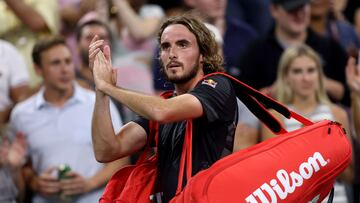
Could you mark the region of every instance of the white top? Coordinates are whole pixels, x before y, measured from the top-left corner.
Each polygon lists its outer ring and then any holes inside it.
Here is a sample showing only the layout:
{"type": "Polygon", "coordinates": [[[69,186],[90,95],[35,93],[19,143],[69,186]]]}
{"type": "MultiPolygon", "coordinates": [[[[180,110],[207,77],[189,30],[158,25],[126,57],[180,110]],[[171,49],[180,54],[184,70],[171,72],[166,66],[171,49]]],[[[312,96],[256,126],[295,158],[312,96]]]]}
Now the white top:
{"type": "Polygon", "coordinates": [[[10,97],[10,89],[18,87],[29,83],[29,75],[24,58],[18,52],[13,45],[5,41],[0,40],[0,111],[5,109],[13,104],[10,97]]]}
{"type": "Polygon", "coordinates": [[[241,100],[237,98],[238,114],[238,123],[244,123],[248,125],[253,128],[258,129],[259,129],[260,125],[260,121],[259,120],[248,108],[245,104],[241,102],[241,100]]]}
{"type": "MultiPolygon", "coordinates": [[[[91,136],[91,129],[92,117],[95,101],[95,93],[83,88],[78,85],[74,85],[75,89],[74,94],[65,104],[63,107],[54,107],[44,100],[44,87],[35,95],[15,106],[11,115],[10,124],[14,132],[20,131],[24,133],[27,139],[29,147],[29,156],[31,157],[34,170],[39,174],[51,167],[58,166],[61,164],[67,164],[71,167],[72,171],[75,171],[85,177],[93,177],[104,165],[96,161],[94,155],[91,136]]],[[[98,202],[104,188],[100,189],[81,196],[73,202],[81,203],[90,202],[98,202]]],[[[119,114],[113,104],[111,104],[111,110],[113,123],[115,131],[118,132],[122,124],[119,114]]],[[[60,200],[56,199],[47,199],[36,195],[33,202],[37,203],[46,202],[56,202],[60,200]]]]}
{"type": "MultiPolygon", "coordinates": [[[[314,109],[314,111],[307,115],[302,115],[305,117],[309,119],[314,122],[317,122],[325,119],[330,120],[334,120],[334,116],[329,106],[330,105],[320,104],[314,109]]],[[[284,127],[285,127],[287,131],[292,131],[300,128],[301,126],[302,128],[302,124],[296,120],[292,118],[290,119],[285,119],[284,122],[284,127]]],[[[294,111],[300,113],[292,106],[294,105],[288,105],[288,108],[294,111]]]]}

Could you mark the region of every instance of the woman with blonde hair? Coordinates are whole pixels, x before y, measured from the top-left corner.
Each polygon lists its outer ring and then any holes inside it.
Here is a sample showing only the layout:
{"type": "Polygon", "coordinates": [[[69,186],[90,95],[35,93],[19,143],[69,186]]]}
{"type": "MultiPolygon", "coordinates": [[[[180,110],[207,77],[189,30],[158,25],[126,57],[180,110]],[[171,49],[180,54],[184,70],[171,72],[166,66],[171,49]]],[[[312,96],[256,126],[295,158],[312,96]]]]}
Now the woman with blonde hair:
{"type": "MultiPolygon", "coordinates": [[[[276,94],[277,100],[285,105],[290,109],[306,117],[315,122],[325,119],[337,121],[341,123],[345,129],[349,132],[349,123],[346,111],[339,106],[332,103],[327,96],[324,86],[324,74],[322,68],[322,63],[318,54],[311,48],[305,45],[298,45],[300,46],[291,47],[285,50],[280,60],[278,68],[276,84],[276,94]]],[[[302,127],[301,123],[300,123],[294,119],[286,119],[279,114],[274,112],[274,116],[277,117],[287,131],[292,131],[302,127]]],[[[337,182],[335,189],[335,195],[334,202],[348,202],[346,197],[344,185],[340,186],[337,182]]],[[[353,180],[352,164],[340,175],[339,180],[349,183],[353,180]]],[[[261,128],[262,141],[275,136],[272,132],[263,125],[261,128]]],[[[351,142],[350,133],[346,134],[351,142]]]]}

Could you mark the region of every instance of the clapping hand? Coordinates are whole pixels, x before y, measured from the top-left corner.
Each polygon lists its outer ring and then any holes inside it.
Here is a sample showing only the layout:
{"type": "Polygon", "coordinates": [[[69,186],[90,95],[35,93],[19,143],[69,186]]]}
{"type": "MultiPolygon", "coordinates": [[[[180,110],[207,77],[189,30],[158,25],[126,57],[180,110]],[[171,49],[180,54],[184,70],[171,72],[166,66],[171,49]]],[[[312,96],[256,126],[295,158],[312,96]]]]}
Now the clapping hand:
{"type": "Polygon", "coordinates": [[[360,96],[360,73],[356,63],[356,61],[353,57],[349,58],[346,69],[346,80],[349,87],[352,92],[353,93],[360,96]]]}
{"type": "Polygon", "coordinates": [[[8,152],[8,162],[11,167],[15,168],[19,168],[23,166],[25,162],[26,152],[27,148],[27,144],[25,136],[21,133],[17,133],[15,139],[11,145],[8,152]]]}
{"type": "Polygon", "coordinates": [[[19,169],[22,167],[25,162],[25,158],[27,147],[26,139],[22,133],[18,133],[12,143],[10,143],[8,139],[4,139],[4,140],[0,147],[0,165],[7,165],[9,166],[13,169],[19,169]]]}
{"type": "Polygon", "coordinates": [[[113,71],[112,67],[111,58],[111,53],[110,48],[108,45],[104,45],[104,40],[98,40],[98,36],[95,36],[91,42],[91,43],[89,47],[89,56],[90,68],[92,69],[94,77],[94,81],[96,85],[97,89],[102,90],[108,84],[116,85],[116,71],[113,71]]]}

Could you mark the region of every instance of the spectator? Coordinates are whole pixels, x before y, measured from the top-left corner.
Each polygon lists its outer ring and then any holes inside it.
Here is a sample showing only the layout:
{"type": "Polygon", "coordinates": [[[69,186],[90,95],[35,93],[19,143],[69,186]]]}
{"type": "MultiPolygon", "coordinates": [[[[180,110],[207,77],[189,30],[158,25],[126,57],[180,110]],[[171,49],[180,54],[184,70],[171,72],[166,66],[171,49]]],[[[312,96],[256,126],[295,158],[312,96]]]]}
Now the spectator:
{"type": "Polygon", "coordinates": [[[38,76],[37,76],[33,68],[33,64],[31,60],[31,52],[34,45],[39,38],[45,35],[53,34],[58,32],[59,23],[59,17],[57,0],[5,0],[0,2],[0,38],[10,42],[18,49],[25,59],[30,76],[30,87],[37,87],[42,79],[38,76]]]}
{"type": "Polygon", "coordinates": [[[353,143],[354,147],[353,153],[355,157],[356,169],[355,175],[355,179],[353,185],[354,202],[360,202],[360,69],[359,64],[356,64],[356,60],[354,58],[350,58],[346,69],[347,83],[351,91],[351,105],[352,119],[352,123],[354,127],[355,135],[356,135],[353,143]]]}
{"type": "MultiPolygon", "coordinates": [[[[65,199],[71,202],[97,202],[102,193],[103,187],[113,173],[120,166],[128,162],[124,159],[104,165],[96,162],[92,146],[91,135],[91,122],[95,101],[95,93],[82,88],[74,82],[75,76],[75,70],[70,51],[62,38],[49,38],[38,42],[35,46],[32,54],[34,63],[37,71],[44,79],[43,85],[39,92],[28,99],[15,106],[10,118],[10,124],[15,133],[22,132],[26,136],[29,149],[29,160],[24,170],[26,184],[35,194],[32,202],[59,202],[65,199]],[[71,171],[65,174],[65,179],[59,180],[56,173],[59,166],[64,164],[70,165],[71,171]]],[[[121,120],[113,105],[111,105],[111,116],[115,131],[118,131],[121,125],[121,120]]]]}
{"type": "MultiPolygon", "coordinates": [[[[78,53],[80,57],[80,66],[77,71],[77,77],[79,84],[88,89],[95,90],[95,84],[94,84],[92,72],[89,66],[88,50],[91,40],[96,34],[102,41],[103,39],[105,44],[112,45],[112,37],[110,28],[104,23],[96,18],[91,17],[93,18],[81,20],[76,30],[77,47],[78,53]]],[[[86,16],[83,17],[86,18],[86,16]]]]}
{"type": "Polygon", "coordinates": [[[270,28],[273,22],[268,8],[270,3],[270,0],[228,0],[226,12],[227,16],[231,18],[236,18],[248,24],[254,28],[260,36],[261,35],[266,34],[270,28]]]}
{"type": "MultiPolygon", "coordinates": [[[[351,143],[351,136],[347,114],[344,109],[337,105],[330,102],[327,96],[324,88],[323,73],[321,65],[321,60],[318,54],[312,49],[304,44],[286,49],[282,55],[279,64],[277,79],[276,83],[277,87],[277,100],[285,105],[290,109],[306,117],[315,122],[325,119],[337,121],[341,123],[346,130],[349,141],[351,143]]],[[[287,131],[293,131],[302,127],[302,124],[294,119],[286,119],[277,113],[275,115],[287,131]]],[[[344,184],[337,182],[335,185],[334,202],[339,203],[348,202],[344,184]]],[[[339,176],[339,180],[351,183],[353,179],[353,164],[349,164],[351,165],[339,176]]],[[[264,125],[262,125],[261,135],[263,139],[267,139],[275,135],[264,125]]]]}
{"type": "Polygon", "coordinates": [[[202,17],[204,22],[208,23],[217,27],[223,37],[224,41],[223,46],[223,55],[224,53],[226,71],[230,74],[234,76],[238,76],[238,66],[237,62],[238,58],[243,52],[248,44],[252,41],[257,37],[257,32],[251,27],[247,24],[235,18],[227,18],[225,14],[227,2],[227,0],[222,0],[218,1],[214,0],[207,1],[199,0],[185,0],[184,2],[188,7],[193,8],[193,13],[198,13],[200,17],[202,17]]]}
{"type": "Polygon", "coordinates": [[[322,36],[329,37],[333,39],[342,45],[342,47],[346,50],[349,55],[356,56],[357,52],[360,47],[360,41],[353,26],[347,22],[343,20],[337,20],[335,17],[334,11],[331,4],[331,0],[319,0],[315,1],[311,1],[311,17],[310,26],[313,31],[322,36]]]}
{"type": "Polygon", "coordinates": [[[309,0],[272,0],[270,7],[271,13],[275,20],[275,27],[265,36],[251,44],[243,55],[240,60],[240,75],[239,79],[253,87],[267,93],[271,93],[277,91],[272,88],[275,80],[278,63],[283,50],[288,47],[305,43],[318,52],[321,56],[325,74],[325,88],[331,98],[335,101],[340,101],[344,104],[349,105],[349,94],[348,89],[345,85],[345,68],[347,59],[347,55],[345,51],[338,43],[333,40],[325,38],[319,36],[310,29],[308,29],[310,20],[310,9],[309,0]]]}
{"type": "Polygon", "coordinates": [[[61,23],[60,31],[61,35],[65,37],[66,41],[72,52],[73,56],[73,60],[76,66],[79,67],[79,58],[76,47],[77,43],[76,42],[75,31],[79,21],[86,13],[96,10],[96,0],[58,0],[60,11],[59,10],[61,23]]]}
{"type": "Polygon", "coordinates": [[[153,4],[147,4],[145,0],[111,0],[98,2],[98,8],[99,16],[107,18],[104,22],[112,22],[114,34],[114,37],[118,43],[114,53],[120,57],[115,57],[113,62],[115,66],[120,66],[123,61],[134,60],[143,63],[148,66],[150,63],[152,53],[156,45],[155,34],[165,14],[161,7],[153,4]]]}
{"type": "Polygon", "coordinates": [[[27,68],[24,59],[12,45],[6,41],[0,40],[0,127],[8,122],[8,118],[10,114],[13,105],[25,99],[29,94],[29,76],[27,68]]]}
{"type": "Polygon", "coordinates": [[[23,135],[18,134],[11,144],[8,139],[7,134],[3,128],[0,137],[0,183],[0,202],[4,203],[23,202],[24,200],[24,193],[25,189],[21,169],[25,161],[25,155],[27,147],[26,141],[23,135]]]}

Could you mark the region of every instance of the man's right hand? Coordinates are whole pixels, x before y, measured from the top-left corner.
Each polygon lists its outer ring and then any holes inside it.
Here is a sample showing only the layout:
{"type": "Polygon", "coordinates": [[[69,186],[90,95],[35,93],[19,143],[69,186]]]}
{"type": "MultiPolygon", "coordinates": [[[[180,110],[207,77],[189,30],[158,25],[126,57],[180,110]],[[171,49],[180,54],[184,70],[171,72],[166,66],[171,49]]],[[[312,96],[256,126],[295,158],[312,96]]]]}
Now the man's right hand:
{"type": "Polygon", "coordinates": [[[41,195],[46,197],[51,196],[59,195],[60,191],[60,183],[57,178],[52,174],[57,171],[57,167],[51,167],[38,176],[35,176],[31,181],[31,185],[33,190],[41,195]]]}

